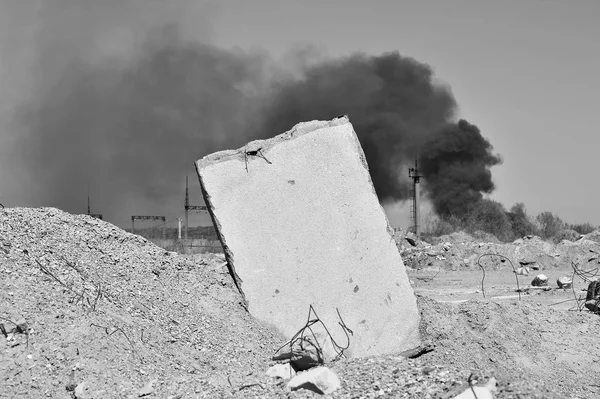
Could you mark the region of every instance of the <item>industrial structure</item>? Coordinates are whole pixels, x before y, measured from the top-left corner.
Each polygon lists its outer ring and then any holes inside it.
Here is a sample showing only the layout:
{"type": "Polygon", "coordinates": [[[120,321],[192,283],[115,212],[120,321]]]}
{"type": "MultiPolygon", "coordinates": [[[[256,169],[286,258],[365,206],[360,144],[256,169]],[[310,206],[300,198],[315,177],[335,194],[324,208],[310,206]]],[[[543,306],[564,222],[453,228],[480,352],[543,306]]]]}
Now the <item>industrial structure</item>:
{"type": "Polygon", "coordinates": [[[103,220],[103,215],[101,214],[91,213],[90,198],[90,197],[88,194],[87,201],[87,215],[88,215],[95,218],[103,220]]]}
{"type": "Polygon", "coordinates": [[[185,216],[185,220],[184,237],[187,241],[188,237],[189,217],[189,211],[204,212],[208,212],[206,206],[194,205],[190,205],[189,195],[188,176],[186,176],[185,200],[184,202],[185,216]]]}
{"type": "Polygon", "coordinates": [[[411,219],[413,225],[412,230],[419,240],[420,238],[420,204],[420,180],[421,176],[418,168],[418,162],[415,158],[415,168],[409,168],[409,177],[413,179],[413,183],[411,192],[412,196],[411,219]]]}

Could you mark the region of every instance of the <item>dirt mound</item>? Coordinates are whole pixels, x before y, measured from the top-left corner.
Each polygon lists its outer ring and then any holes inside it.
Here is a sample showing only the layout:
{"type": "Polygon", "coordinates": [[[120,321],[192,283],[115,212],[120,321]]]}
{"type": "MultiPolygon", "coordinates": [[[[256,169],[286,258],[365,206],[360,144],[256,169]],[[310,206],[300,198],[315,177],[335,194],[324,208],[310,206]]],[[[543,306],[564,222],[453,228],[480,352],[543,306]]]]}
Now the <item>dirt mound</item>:
{"type": "MultiPolygon", "coordinates": [[[[600,261],[595,261],[600,253],[600,234],[592,233],[574,242],[569,240],[563,240],[557,244],[543,240],[536,236],[527,236],[510,243],[505,243],[482,241],[469,241],[463,232],[459,232],[452,235],[439,237],[440,242],[434,245],[414,247],[399,247],[405,265],[416,270],[440,269],[445,270],[466,270],[478,268],[478,260],[482,254],[497,254],[506,257],[512,261],[514,267],[526,266],[541,270],[570,267],[572,262],[585,267],[598,267],[600,261]],[[589,264],[590,260],[595,262],[589,264]]],[[[487,257],[482,264],[486,269],[492,270],[510,268],[510,263],[499,257],[487,257]]]]}
{"type": "Polygon", "coordinates": [[[10,328],[24,319],[31,329],[28,334],[9,334],[7,340],[0,334],[0,349],[4,355],[0,367],[4,395],[8,397],[65,397],[78,386],[77,397],[94,398],[119,397],[135,397],[149,383],[157,397],[197,392],[212,398],[263,377],[273,350],[282,340],[275,332],[255,321],[241,305],[240,299],[229,278],[223,257],[214,256],[194,262],[166,251],[138,236],[130,234],[110,224],[84,215],[74,216],[52,208],[32,209],[14,208],[0,211],[0,322],[10,328]]]}
{"type": "MultiPolygon", "coordinates": [[[[74,216],[52,208],[32,209],[15,208],[0,210],[0,320],[8,334],[0,334],[0,379],[5,397],[134,398],[144,396],[161,398],[232,397],[245,398],[318,397],[309,391],[287,392],[284,383],[264,376],[272,355],[284,341],[276,332],[252,318],[244,308],[230,277],[222,254],[182,256],[164,250],[142,238],[85,215],[74,216]]],[[[484,380],[492,375],[498,379],[500,390],[497,398],[534,397],[552,398],[578,394],[582,397],[595,397],[594,388],[586,382],[598,369],[584,355],[595,359],[600,352],[595,333],[600,325],[596,315],[558,312],[530,305],[472,301],[456,306],[419,298],[423,338],[435,344],[436,350],[412,361],[396,356],[343,360],[330,365],[341,377],[342,387],[331,396],[337,398],[372,397],[448,398],[465,389],[471,371],[484,380]]],[[[455,250],[451,244],[441,251],[449,253],[455,250]]]]}
{"type": "Polygon", "coordinates": [[[485,374],[498,376],[504,383],[504,390],[508,395],[511,381],[527,381],[541,397],[567,397],[572,394],[581,397],[597,397],[598,387],[589,386],[589,376],[600,370],[598,363],[591,363],[600,353],[600,345],[597,341],[597,332],[600,327],[600,318],[588,312],[576,312],[558,311],[540,304],[531,304],[524,301],[500,302],[473,300],[459,304],[442,303],[419,296],[418,300],[422,315],[421,331],[423,338],[435,343],[438,349],[422,357],[422,361],[434,364],[443,364],[460,369],[482,370],[485,374]]]}
{"type": "Polygon", "coordinates": [[[434,243],[436,244],[448,242],[453,244],[458,243],[472,243],[476,239],[471,235],[463,231],[457,231],[459,232],[454,232],[448,235],[443,235],[434,239],[434,243]]]}

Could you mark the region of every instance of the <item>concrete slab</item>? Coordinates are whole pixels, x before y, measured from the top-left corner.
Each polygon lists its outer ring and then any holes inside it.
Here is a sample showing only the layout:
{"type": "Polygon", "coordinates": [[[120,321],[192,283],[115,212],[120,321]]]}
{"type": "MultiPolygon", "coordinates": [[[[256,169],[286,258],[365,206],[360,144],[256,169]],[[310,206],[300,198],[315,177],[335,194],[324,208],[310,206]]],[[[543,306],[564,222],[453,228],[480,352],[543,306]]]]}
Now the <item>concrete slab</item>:
{"type": "Polygon", "coordinates": [[[273,324],[289,338],[306,324],[310,304],[341,347],[347,344],[346,334],[339,323],[338,311],[345,324],[352,332],[349,336],[350,346],[345,352],[346,356],[355,357],[402,352],[419,346],[419,316],[415,296],[393,238],[393,232],[376,196],[362,149],[351,124],[345,116],[331,121],[314,121],[297,124],[292,130],[268,140],[251,142],[244,148],[215,153],[195,162],[205,200],[223,246],[230,269],[238,287],[245,297],[250,313],[258,319],[273,324]]]}

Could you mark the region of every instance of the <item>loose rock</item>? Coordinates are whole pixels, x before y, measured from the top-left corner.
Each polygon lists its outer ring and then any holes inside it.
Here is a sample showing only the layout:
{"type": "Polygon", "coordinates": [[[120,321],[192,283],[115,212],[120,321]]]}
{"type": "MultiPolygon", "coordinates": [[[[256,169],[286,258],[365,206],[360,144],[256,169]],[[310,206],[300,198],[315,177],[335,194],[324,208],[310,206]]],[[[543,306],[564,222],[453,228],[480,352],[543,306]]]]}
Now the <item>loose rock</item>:
{"type": "Polygon", "coordinates": [[[528,275],[529,273],[529,267],[521,267],[517,269],[516,269],[515,273],[518,275],[528,275]]]}
{"type": "Polygon", "coordinates": [[[155,380],[151,380],[138,391],[138,397],[142,397],[147,396],[153,393],[154,391],[153,384],[157,381],[155,380]]]}
{"type": "Polygon", "coordinates": [[[572,280],[570,277],[564,276],[557,279],[557,284],[559,288],[565,288],[563,289],[571,288],[572,284],[572,280]]]}
{"type": "Polygon", "coordinates": [[[333,371],[326,367],[323,366],[317,367],[297,375],[288,382],[287,387],[292,390],[302,389],[302,388],[323,394],[329,394],[331,393],[340,387],[341,383],[338,376],[333,371]]]}
{"type": "Polygon", "coordinates": [[[286,380],[291,378],[295,376],[296,374],[295,370],[291,366],[288,362],[285,364],[277,364],[269,368],[266,373],[267,376],[275,378],[280,378],[286,380]]]}
{"type": "Polygon", "coordinates": [[[497,385],[495,378],[490,378],[487,384],[483,386],[470,387],[454,398],[455,399],[493,399],[493,393],[495,393],[497,389],[496,385],[497,385]]]}
{"type": "Polygon", "coordinates": [[[543,286],[547,286],[548,282],[548,278],[546,275],[542,274],[538,274],[532,281],[530,285],[539,287],[543,286]]]}

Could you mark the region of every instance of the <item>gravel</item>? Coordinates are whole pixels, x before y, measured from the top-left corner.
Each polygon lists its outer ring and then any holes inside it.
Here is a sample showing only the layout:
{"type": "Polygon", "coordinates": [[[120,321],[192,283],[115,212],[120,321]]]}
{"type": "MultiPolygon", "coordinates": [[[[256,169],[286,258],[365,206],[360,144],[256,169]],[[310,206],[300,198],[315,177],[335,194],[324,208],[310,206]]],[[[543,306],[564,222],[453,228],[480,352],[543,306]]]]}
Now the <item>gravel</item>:
{"type": "MultiPolygon", "coordinates": [[[[249,316],[228,274],[223,255],[210,254],[181,256],[160,248],[141,237],[126,232],[109,223],[83,215],[72,215],[53,208],[0,208],[0,321],[9,334],[0,336],[0,383],[3,397],[102,398],[211,398],[228,397],[251,398],[309,398],[322,396],[307,390],[288,392],[283,381],[267,377],[264,372],[275,363],[269,359],[285,340],[270,327],[249,316]],[[24,322],[31,328],[25,332],[12,331],[24,322]]],[[[483,384],[492,376],[499,381],[498,398],[597,397],[596,388],[587,383],[587,375],[598,371],[597,316],[586,313],[563,313],[526,304],[471,301],[458,305],[443,304],[419,297],[422,320],[422,335],[436,350],[416,359],[387,356],[343,360],[327,365],[341,377],[342,387],[326,397],[336,398],[450,398],[467,388],[469,376],[483,384]]]]}

